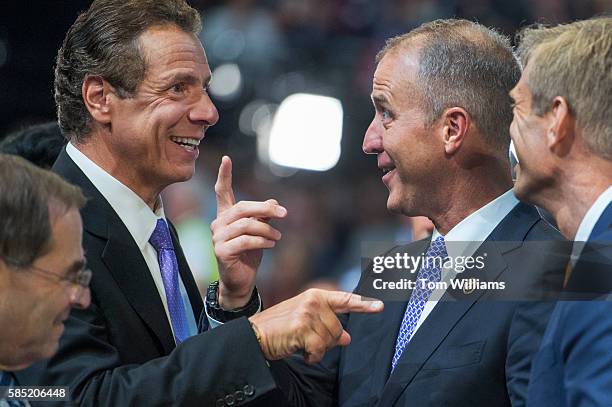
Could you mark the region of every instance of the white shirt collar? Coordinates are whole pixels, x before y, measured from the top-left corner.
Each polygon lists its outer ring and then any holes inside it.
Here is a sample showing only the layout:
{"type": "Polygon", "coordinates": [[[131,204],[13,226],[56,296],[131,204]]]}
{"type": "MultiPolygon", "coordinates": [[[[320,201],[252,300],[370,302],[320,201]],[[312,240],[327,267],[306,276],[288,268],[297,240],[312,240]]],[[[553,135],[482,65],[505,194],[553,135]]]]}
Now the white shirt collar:
{"type": "Polygon", "coordinates": [[[67,154],[89,179],[113,208],[132,236],[142,252],[154,230],[158,219],[165,218],[161,197],[158,198],[159,202],[154,213],[143,200],[133,191],[108,173],[96,164],[70,143],[68,143],[66,149],[67,154]]]}
{"type": "Polygon", "coordinates": [[[612,186],[611,186],[601,194],[596,200],[586,213],[580,224],[574,239],[570,261],[572,267],[574,267],[584,247],[590,236],[595,225],[608,205],[612,202],[612,186]]]}
{"type": "Polygon", "coordinates": [[[601,194],[586,213],[581,222],[575,236],[574,241],[579,242],[587,242],[595,225],[608,205],[612,202],[612,186],[611,186],[601,194]]]}
{"type": "MultiPolygon", "coordinates": [[[[451,229],[444,237],[447,249],[447,253],[451,257],[466,256],[471,256],[499,224],[519,202],[511,189],[471,214],[465,218],[451,229]],[[456,242],[458,243],[448,244],[451,242],[456,242]]],[[[434,228],[432,235],[432,241],[442,235],[434,228]]]]}

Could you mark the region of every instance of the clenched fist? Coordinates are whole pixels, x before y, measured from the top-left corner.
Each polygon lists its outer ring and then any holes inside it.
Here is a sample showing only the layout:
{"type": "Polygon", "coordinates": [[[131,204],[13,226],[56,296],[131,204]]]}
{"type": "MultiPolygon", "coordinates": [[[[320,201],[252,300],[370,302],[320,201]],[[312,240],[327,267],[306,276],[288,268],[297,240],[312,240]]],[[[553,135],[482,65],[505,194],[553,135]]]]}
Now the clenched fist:
{"type": "Polygon", "coordinates": [[[343,328],[335,313],[361,312],[366,313],[376,313],[383,310],[383,302],[376,300],[364,300],[358,295],[346,292],[311,289],[299,295],[274,306],[249,318],[259,336],[261,350],[268,361],[285,358],[298,351],[303,351],[304,359],[309,363],[316,363],[322,359],[326,351],[337,345],[345,346],[350,343],[350,336],[343,328]]]}

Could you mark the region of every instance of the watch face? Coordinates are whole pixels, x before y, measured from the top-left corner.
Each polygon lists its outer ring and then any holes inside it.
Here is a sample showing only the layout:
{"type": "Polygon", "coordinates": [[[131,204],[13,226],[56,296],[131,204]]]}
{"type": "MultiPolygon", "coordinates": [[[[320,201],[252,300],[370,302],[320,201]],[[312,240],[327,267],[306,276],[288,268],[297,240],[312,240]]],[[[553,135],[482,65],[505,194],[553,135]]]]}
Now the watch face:
{"type": "Polygon", "coordinates": [[[206,299],[207,304],[211,307],[217,307],[218,305],[217,297],[218,289],[218,281],[213,281],[209,286],[207,290],[206,299]]]}

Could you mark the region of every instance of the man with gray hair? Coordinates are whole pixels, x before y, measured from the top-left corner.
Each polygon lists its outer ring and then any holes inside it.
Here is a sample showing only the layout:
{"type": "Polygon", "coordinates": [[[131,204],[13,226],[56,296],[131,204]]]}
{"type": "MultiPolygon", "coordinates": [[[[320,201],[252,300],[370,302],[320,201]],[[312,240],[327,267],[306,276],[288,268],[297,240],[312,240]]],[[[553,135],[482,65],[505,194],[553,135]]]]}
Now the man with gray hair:
{"type": "Polygon", "coordinates": [[[528,405],[537,406],[612,406],[612,303],[609,298],[612,288],[612,124],[610,91],[612,87],[612,17],[602,17],[548,28],[536,27],[526,29],[521,33],[519,51],[524,67],[521,79],[511,93],[514,102],[514,118],[510,130],[518,159],[515,192],[520,199],[540,206],[551,212],[564,236],[574,241],[571,261],[565,276],[564,301],[560,301],[553,312],[539,351],[534,360],[529,387],[528,405]]]}
{"type": "Polygon", "coordinates": [[[378,57],[372,92],[375,115],[364,136],[363,149],[366,154],[376,154],[383,182],[389,190],[387,209],[408,216],[427,216],[435,225],[432,238],[396,248],[385,254],[387,260],[407,256],[426,260],[412,271],[400,266],[380,271],[371,266],[363,272],[356,293],[386,300],[384,312],[374,315],[349,314],[342,322],[353,338],[349,347],[329,351],[322,363],[312,368],[293,359],[289,376],[299,378],[285,389],[294,405],[325,406],[520,406],[525,404],[531,360],[537,349],[553,304],[538,301],[560,290],[567,257],[567,244],[557,231],[541,219],[535,207],[520,203],[513,195],[507,152],[510,141],[508,130],[512,115],[508,93],[520,78],[520,67],[506,38],[479,24],[463,20],[437,20],[389,41],[378,57]],[[462,258],[483,259],[484,266],[454,267],[462,258]]]}
{"type": "MultiPolygon", "coordinates": [[[[71,307],[82,309],[88,307],[90,300],[88,284],[92,273],[86,269],[83,250],[81,246],[82,226],[79,210],[85,203],[85,198],[78,188],[69,184],[53,173],[38,168],[19,157],[0,153],[0,386],[10,386],[16,383],[12,372],[24,369],[36,361],[54,356],[71,307]]],[[[0,405],[5,395],[0,393],[0,405]]]]}

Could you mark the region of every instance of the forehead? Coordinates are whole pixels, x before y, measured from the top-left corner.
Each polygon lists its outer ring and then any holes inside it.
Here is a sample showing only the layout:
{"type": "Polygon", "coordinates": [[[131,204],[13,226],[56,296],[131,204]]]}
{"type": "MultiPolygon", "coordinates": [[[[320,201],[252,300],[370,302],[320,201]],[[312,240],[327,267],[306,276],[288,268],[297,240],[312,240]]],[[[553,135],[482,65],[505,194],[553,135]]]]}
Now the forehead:
{"type": "Polygon", "coordinates": [[[139,38],[140,48],[144,58],[147,68],[147,76],[155,75],[159,76],[172,70],[190,70],[200,75],[205,76],[210,74],[208,63],[204,50],[199,40],[194,34],[185,32],[175,26],[168,25],[151,27],[141,34],[139,38]]]}
{"type": "Polygon", "coordinates": [[[519,80],[515,86],[510,92],[510,96],[515,100],[520,99],[527,99],[531,97],[531,92],[529,88],[527,83],[529,74],[528,67],[526,67],[522,72],[519,80]]]}
{"type": "Polygon", "coordinates": [[[401,49],[399,50],[394,50],[385,55],[378,64],[373,79],[373,87],[372,96],[393,96],[397,98],[401,95],[414,96],[417,84],[417,77],[419,66],[419,59],[417,50],[413,49],[401,49]]]}
{"type": "Polygon", "coordinates": [[[72,208],[64,212],[63,210],[56,215],[51,216],[51,232],[49,252],[40,258],[39,263],[40,267],[57,270],[64,270],[71,264],[82,259],[83,255],[82,242],[82,220],[79,212],[76,208],[72,208]]]}

